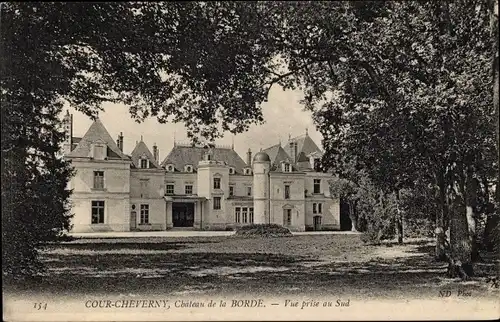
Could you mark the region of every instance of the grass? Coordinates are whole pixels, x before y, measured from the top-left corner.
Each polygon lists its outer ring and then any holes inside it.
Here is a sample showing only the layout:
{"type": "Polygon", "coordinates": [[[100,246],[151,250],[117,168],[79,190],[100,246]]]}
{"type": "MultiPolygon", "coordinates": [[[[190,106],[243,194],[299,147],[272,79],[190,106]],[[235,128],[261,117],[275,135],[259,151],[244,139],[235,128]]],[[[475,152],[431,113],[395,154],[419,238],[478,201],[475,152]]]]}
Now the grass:
{"type": "Polygon", "coordinates": [[[199,237],[163,238],[79,239],[58,245],[48,246],[42,253],[42,257],[48,268],[47,272],[33,279],[4,285],[4,291],[31,294],[35,293],[69,295],[137,294],[142,295],[188,294],[205,295],[215,294],[296,295],[322,295],[349,296],[353,298],[398,298],[402,296],[407,298],[438,297],[439,290],[465,288],[478,296],[498,296],[498,290],[491,287],[485,280],[495,271],[494,262],[490,259],[476,265],[477,277],[466,283],[445,277],[446,264],[434,261],[432,241],[426,240],[411,241],[403,245],[389,244],[378,246],[363,245],[359,235],[304,235],[300,236],[266,238],[199,237]]]}

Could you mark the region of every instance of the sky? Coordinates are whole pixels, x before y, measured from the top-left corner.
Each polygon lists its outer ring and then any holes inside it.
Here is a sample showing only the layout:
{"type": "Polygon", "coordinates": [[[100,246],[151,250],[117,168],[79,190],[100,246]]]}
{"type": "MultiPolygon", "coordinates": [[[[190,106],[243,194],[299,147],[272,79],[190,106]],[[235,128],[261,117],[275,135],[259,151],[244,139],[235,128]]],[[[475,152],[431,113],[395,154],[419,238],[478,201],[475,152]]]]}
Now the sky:
{"type": "MultiPolygon", "coordinates": [[[[268,102],[262,104],[263,114],[265,123],[261,125],[252,124],[246,132],[236,135],[226,132],[224,137],[215,141],[215,144],[231,146],[234,138],[234,148],[243,160],[246,160],[246,154],[249,148],[255,153],[280,142],[284,143],[288,138],[289,134],[293,137],[305,134],[307,128],[310,137],[321,147],[321,135],[314,126],[310,112],[304,110],[299,102],[302,98],[302,93],[298,91],[283,91],[280,87],[276,86],[270,90],[268,102]]],[[[175,135],[175,142],[189,143],[184,125],[180,123],[170,123],[160,124],[153,116],[138,124],[130,117],[127,105],[106,103],[102,106],[105,110],[98,115],[100,119],[112,137],[116,140],[120,132],[123,132],[124,140],[124,152],[129,155],[135,146],[136,142],[140,140],[142,135],[144,141],[150,150],[155,143],[158,145],[161,162],[173,148],[175,135]]],[[[86,115],[69,107],[69,112],[73,114],[73,136],[82,137],[93,122],[86,115]]]]}

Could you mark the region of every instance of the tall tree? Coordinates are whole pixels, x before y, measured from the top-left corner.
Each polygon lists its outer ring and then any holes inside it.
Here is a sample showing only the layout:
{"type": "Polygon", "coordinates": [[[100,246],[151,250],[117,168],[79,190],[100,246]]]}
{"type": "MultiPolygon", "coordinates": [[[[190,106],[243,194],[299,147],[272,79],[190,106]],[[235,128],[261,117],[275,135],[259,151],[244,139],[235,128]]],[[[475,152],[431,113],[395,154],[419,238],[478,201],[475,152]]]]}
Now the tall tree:
{"type": "Polygon", "coordinates": [[[37,250],[46,242],[56,240],[69,228],[68,197],[67,183],[71,174],[70,165],[57,153],[63,138],[57,117],[65,101],[93,118],[97,115],[105,101],[122,102],[129,105],[132,117],[139,120],[154,115],[161,122],[172,120],[185,123],[192,138],[212,140],[224,131],[241,132],[252,122],[262,122],[262,113],[256,104],[263,101],[268,91],[266,84],[273,81],[273,75],[267,68],[273,55],[265,44],[266,38],[256,30],[278,30],[270,27],[276,20],[265,19],[264,12],[255,9],[256,3],[243,4],[211,2],[177,3],[0,3],[1,26],[0,87],[2,94],[2,249],[4,273],[16,275],[29,274],[38,269],[37,250]]]}

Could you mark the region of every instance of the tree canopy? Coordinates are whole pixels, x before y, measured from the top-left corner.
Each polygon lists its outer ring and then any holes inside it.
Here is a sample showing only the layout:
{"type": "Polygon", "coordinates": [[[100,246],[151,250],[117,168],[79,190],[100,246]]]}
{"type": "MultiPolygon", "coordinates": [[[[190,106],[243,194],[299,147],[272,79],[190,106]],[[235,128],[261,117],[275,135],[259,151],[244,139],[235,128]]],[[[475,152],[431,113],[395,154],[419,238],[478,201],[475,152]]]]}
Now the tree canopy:
{"type": "MultiPolygon", "coordinates": [[[[3,223],[8,227],[23,227],[23,232],[12,236],[10,252],[25,242],[25,250],[57,235],[68,228],[67,182],[71,173],[70,166],[56,154],[62,139],[58,115],[65,102],[91,117],[96,117],[105,101],[120,102],[129,105],[131,116],[139,121],[152,116],[163,122],[184,122],[191,140],[213,140],[227,131],[242,133],[253,123],[264,122],[260,104],[266,100],[271,87],[276,85],[286,89],[301,89],[305,94],[304,106],[313,112],[315,122],[323,137],[323,166],[348,179],[352,169],[364,171],[381,197],[397,204],[400,190],[427,187],[437,193],[441,210],[437,225],[445,227],[451,218],[469,221],[476,208],[454,214],[456,203],[465,210],[474,203],[471,196],[479,194],[486,204],[492,204],[491,192],[498,172],[498,149],[495,145],[494,124],[498,116],[498,91],[494,94],[494,71],[498,72],[498,43],[492,33],[497,25],[491,0],[449,2],[420,1],[250,2],[211,2],[1,3],[0,84],[2,95],[2,201],[3,223]],[[58,201],[48,208],[46,201],[52,194],[58,201]]],[[[464,236],[464,229],[453,231],[464,236]]]]}

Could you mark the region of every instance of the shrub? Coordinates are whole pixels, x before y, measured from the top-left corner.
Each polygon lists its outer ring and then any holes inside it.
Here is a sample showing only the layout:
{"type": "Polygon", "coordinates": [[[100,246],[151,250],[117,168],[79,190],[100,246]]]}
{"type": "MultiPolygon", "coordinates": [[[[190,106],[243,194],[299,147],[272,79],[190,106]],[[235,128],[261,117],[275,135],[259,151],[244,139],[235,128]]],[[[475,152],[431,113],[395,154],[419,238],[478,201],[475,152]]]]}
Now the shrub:
{"type": "Polygon", "coordinates": [[[275,237],[292,236],[291,232],[288,228],[275,224],[251,224],[251,225],[239,227],[236,231],[235,236],[254,237],[275,237]]]}
{"type": "Polygon", "coordinates": [[[394,193],[388,194],[377,188],[367,177],[363,177],[360,181],[358,192],[359,203],[357,204],[359,213],[359,217],[364,220],[365,229],[361,238],[365,243],[374,244],[380,244],[382,240],[392,239],[395,235],[395,231],[394,227],[396,215],[396,198],[394,193]]]}

